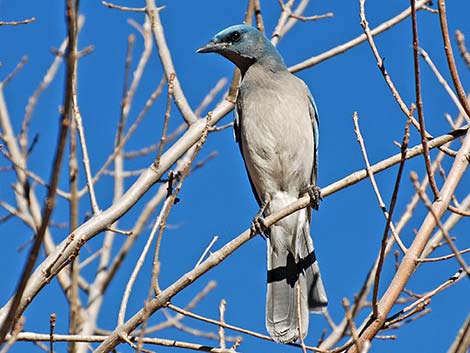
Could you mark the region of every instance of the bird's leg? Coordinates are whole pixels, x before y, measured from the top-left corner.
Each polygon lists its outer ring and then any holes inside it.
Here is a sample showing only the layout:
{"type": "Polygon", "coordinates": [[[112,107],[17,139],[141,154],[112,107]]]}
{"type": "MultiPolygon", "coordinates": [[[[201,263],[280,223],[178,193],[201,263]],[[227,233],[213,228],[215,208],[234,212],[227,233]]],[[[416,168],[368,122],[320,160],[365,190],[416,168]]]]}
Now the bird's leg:
{"type": "Polygon", "coordinates": [[[264,238],[266,238],[266,232],[268,228],[265,223],[264,218],[262,218],[262,216],[267,207],[268,206],[271,199],[268,193],[266,193],[263,198],[261,206],[259,210],[255,216],[252,221],[251,228],[250,227],[252,234],[260,233],[259,234],[264,238]]]}
{"type": "Polygon", "coordinates": [[[305,188],[307,189],[301,193],[303,193],[307,192],[310,198],[310,204],[313,209],[318,210],[321,201],[323,200],[321,194],[321,189],[316,185],[309,185],[305,188]]]}

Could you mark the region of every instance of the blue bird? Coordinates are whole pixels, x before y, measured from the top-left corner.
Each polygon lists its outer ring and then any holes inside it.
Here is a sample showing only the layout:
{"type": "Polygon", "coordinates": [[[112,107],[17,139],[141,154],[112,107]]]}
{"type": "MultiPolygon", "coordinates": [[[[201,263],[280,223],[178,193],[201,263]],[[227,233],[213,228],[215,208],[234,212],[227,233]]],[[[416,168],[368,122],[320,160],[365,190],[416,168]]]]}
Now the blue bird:
{"type": "MultiPolygon", "coordinates": [[[[235,109],[235,136],[244,160],[254,194],[260,206],[260,212],[265,216],[276,212],[308,193],[312,199],[311,207],[318,208],[320,197],[317,181],[318,146],[319,137],[318,115],[315,103],[306,84],[288,71],[278,51],[264,35],[254,27],[243,25],[234,25],[220,32],[205,46],[197,50],[198,53],[218,53],[232,62],[240,69],[242,76],[235,109]]],[[[267,278],[266,327],[272,338],[278,342],[289,343],[305,337],[308,331],[309,311],[321,312],[327,307],[327,299],[310,234],[311,206],[292,214],[266,229],[267,243],[267,278]]],[[[254,219],[254,224],[264,225],[260,217],[254,219]]]]}

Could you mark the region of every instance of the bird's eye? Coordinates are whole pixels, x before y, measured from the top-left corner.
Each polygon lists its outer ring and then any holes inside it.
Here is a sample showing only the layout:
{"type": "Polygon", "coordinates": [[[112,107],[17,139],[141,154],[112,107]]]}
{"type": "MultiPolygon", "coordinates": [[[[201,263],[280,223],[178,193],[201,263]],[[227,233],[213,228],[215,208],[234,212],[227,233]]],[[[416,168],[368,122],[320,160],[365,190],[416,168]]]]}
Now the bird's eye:
{"type": "Polygon", "coordinates": [[[230,41],[232,42],[236,42],[240,40],[241,36],[240,32],[236,31],[237,32],[233,32],[230,37],[230,41]]]}

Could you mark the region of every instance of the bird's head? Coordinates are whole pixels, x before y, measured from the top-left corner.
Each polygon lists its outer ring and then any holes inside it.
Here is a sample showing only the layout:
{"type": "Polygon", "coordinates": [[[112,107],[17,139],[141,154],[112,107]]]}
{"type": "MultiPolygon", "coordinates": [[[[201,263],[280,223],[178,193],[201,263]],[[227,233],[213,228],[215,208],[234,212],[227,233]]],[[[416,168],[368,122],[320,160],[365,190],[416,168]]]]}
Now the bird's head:
{"type": "Polygon", "coordinates": [[[252,26],[244,25],[234,25],[223,30],[215,35],[208,44],[198,49],[196,53],[217,53],[225,57],[231,61],[244,73],[253,63],[258,62],[269,65],[271,69],[285,69],[285,65],[277,50],[265,36],[258,30],[252,26]]]}

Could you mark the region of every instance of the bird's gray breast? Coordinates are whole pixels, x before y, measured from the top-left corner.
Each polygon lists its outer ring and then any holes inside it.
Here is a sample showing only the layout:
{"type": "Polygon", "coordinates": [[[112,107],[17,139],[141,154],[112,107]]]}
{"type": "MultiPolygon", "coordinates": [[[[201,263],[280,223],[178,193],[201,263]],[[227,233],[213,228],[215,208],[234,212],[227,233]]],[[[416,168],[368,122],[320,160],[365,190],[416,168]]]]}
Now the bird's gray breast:
{"type": "Polygon", "coordinates": [[[241,84],[237,104],[240,131],[239,136],[241,148],[248,172],[258,195],[262,197],[266,192],[272,194],[281,191],[285,191],[296,195],[310,183],[314,157],[314,145],[313,128],[310,120],[308,95],[302,82],[294,76],[287,72],[281,75],[272,73],[252,73],[248,71],[241,84]]]}

